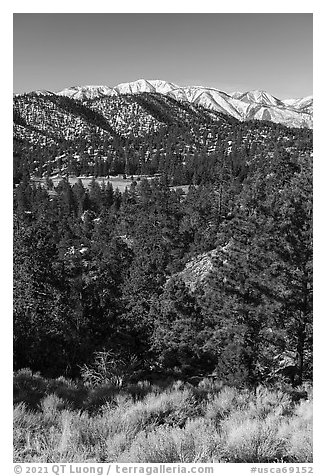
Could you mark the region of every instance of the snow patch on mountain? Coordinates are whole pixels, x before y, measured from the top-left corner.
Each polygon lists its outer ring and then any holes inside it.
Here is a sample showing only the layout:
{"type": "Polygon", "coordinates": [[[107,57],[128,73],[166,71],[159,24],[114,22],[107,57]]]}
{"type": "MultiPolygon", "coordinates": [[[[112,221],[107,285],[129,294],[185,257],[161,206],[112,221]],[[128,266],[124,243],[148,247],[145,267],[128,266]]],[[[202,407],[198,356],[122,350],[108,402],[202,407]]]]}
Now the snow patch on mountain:
{"type": "Polygon", "coordinates": [[[117,93],[124,94],[136,94],[142,92],[156,92],[155,87],[148,82],[147,80],[143,79],[139,79],[139,80],[131,82],[126,83],[122,83],[114,87],[114,89],[117,93]]]}
{"type": "Polygon", "coordinates": [[[69,88],[64,89],[56,93],[57,95],[66,96],[78,100],[83,100],[92,99],[115,95],[117,94],[114,89],[108,86],[99,85],[86,85],[84,86],[73,86],[69,88]]]}
{"type": "Polygon", "coordinates": [[[247,91],[237,98],[242,101],[247,102],[251,104],[253,103],[262,104],[266,106],[278,106],[282,107],[283,106],[282,101],[276,98],[265,91],[259,90],[255,90],[251,91],[247,91]]]}
{"type": "Polygon", "coordinates": [[[293,109],[312,114],[313,108],[313,97],[311,96],[306,96],[308,97],[293,99],[287,99],[283,101],[284,104],[291,107],[293,109]]]}
{"type": "Polygon", "coordinates": [[[56,94],[84,101],[116,95],[147,93],[159,93],[190,104],[199,105],[209,110],[229,115],[239,120],[268,120],[294,127],[312,127],[313,99],[311,95],[304,98],[280,100],[267,92],[262,90],[253,90],[244,92],[236,91],[232,93],[227,93],[211,87],[195,86],[182,87],[170,82],[156,79],[152,80],[140,79],[132,82],[121,83],[114,87],[106,86],[75,86],[62,90],[56,94]]]}

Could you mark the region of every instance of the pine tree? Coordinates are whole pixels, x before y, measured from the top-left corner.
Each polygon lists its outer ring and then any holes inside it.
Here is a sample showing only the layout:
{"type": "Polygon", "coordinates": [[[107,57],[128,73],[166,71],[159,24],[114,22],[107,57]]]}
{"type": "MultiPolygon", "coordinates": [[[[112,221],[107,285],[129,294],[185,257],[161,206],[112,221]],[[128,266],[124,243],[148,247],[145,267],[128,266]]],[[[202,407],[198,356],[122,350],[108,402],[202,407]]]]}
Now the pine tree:
{"type": "MultiPolygon", "coordinates": [[[[238,209],[231,220],[224,222],[221,226],[217,241],[217,255],[211,284],[213,291],[207,297],[206,305],[210,319],[216,319],[216,332],[227,332],[229,336],[227,341],[238,339],[237,359],[244,369],[243,378],[253,382],[264,379],[272,372],[275,360],[279,354],[286,350],[296,351],[298,355],[297,372],[297,382],[302,382],[305,355],[305,347],[308,343],[307,333],[311,332],[311,217],[311,175],[308,158],[303,158],[300,166],[283,157],[282,167],[277,171],[277,164],[265,165],[265,170],[257,169],[257,173],[248,180],[239,198],[238,209]]],[[[229,353],[227,345],[224,351],[224,356],[229,353]]]]}
{"type": "Polygon", "coordinates": [[[204,375],[211,372],[214,368],[215,358],[215,351],[214,346],[210,346],[209,337],[209,330],[202,315],[202,310],[196,298],[185,285],[180,278],[172,278],[168,283],[163,293],[158,300],[152,303],[151,314],[151,321],[153,322],[152,349],[161,367],[167,370],[175,372],[184,378],[196,375],[204,375]]]}

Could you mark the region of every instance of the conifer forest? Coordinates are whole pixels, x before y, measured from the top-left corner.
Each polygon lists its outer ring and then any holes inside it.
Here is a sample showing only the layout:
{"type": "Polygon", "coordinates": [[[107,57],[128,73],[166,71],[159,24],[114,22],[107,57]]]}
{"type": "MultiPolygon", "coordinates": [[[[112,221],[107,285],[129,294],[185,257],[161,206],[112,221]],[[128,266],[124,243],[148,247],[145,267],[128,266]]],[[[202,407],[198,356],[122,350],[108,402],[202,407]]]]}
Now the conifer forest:
{"type": "Polygon", "coordinates": [[[52,94],[32,93],[14,96],[14,199],[14,337],[15,461],[231,462],[311,462],[312,352],[312,129],[291,127],[263,120],[239,121],[232,117],[155,93],[114,96],[81,101],[52,94]]]}

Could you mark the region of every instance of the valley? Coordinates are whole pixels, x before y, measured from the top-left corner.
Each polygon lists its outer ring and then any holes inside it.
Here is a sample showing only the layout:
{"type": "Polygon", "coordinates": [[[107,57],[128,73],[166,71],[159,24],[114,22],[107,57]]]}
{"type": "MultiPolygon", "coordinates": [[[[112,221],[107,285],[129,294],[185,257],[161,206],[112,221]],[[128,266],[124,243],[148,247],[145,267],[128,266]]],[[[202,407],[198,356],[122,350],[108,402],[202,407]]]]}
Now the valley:
{"type": "Polygon", "coordinates": [[[13,166],[14,226],[14,378],[15,460],[27,462],[77,461],[202,462],[312,462],[312,190],[313,134],[311,127],[312,99],[282,101],[263,92],[225,93],[199,88],[182,88],[160,81],[141,81],[115,87],[75,87],[57,93],[38,91],[14,96],[13,166]]]}
{"type": "Polygon", "coordinates": [[[29,171],[30,175],[36,178],[54,177],[58,175],[103,177],[111,175],[167,175],[171,186],[199,183],[202,175],[207,176],[211,162],[224,155],[228,157],[243,156],[242,164],[247,163],[252,150],[258,147],[264,149],[268,141],[275,141],[289,151],[296,149],[298,133],[311,138],[312,133],[309,128],[295,129],[264,120],[240,121],[228,114],[205,108],[197,104],[187,103],[156,92],[146,92],[96,97],[90,99],[76,100],[64,95],[34,92],[14,97],[14,176],[21,177],[22,169],[29,171]]]}

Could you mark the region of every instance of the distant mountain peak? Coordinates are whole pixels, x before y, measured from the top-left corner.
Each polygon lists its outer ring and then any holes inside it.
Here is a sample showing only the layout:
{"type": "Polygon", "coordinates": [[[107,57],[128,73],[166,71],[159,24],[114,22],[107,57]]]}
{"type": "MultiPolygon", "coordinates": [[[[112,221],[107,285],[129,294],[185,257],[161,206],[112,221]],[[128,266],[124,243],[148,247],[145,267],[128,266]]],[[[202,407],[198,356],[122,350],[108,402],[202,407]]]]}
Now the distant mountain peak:
{"type": "Polygon", "coordinates": [[[115,93],[111,87],[103,85],[86,85],[82,86],[73,86],[64,89],[56,93],[57,95],[70,97],[71,98],[80,100],[93,99],[106,96],[109,96],[115,93]]]}
{"type": "MultiPolygon", "coordinates": [[[[292,127],[312,127],[313,97],[309,96],[304,98],[281,100],[262,89],[255,89],[244,92],[236,91],[232,93],[227,93],[212,87],[196,86],[180,86],[174,83],[158,79],[149,79],[141,78],[134,81],[121,83],[115,86],[97,85],[72,86],[56,93],[55,94],[83,101],[103,98],[118,95],[148,93],[159,93],[177,100],[199,105],[209,110],[216,111],[234,117],[239,120],[266,119],[292,127]]],[[[48,91],[38,91],[37,94],[54,94],[48,91]]]]}

